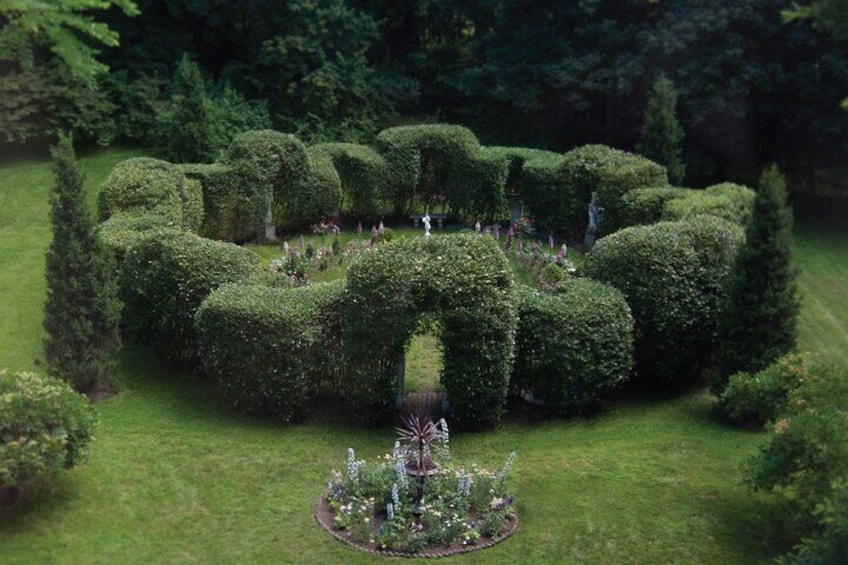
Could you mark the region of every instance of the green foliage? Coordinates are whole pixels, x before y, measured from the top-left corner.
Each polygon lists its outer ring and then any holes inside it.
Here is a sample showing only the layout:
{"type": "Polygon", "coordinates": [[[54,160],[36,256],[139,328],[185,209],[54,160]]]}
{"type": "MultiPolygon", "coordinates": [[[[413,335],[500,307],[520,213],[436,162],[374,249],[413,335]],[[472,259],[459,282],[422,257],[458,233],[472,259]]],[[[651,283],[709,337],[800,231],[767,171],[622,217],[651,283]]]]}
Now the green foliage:
{"type": "Polygon", "coordinates": [[[151,213],[146,213],[135,211],[128,212],[118,212],[110,216],[108,220],[95,226],[94,233],[104,247],[116,260],[117,266],[121,266],[130,248],[144,238],[151,236],[151,232],[155,231],[161,233],[177,233],[182,231],[171,226],[167,219],[163,216],[151,213]]]}
{"type": "Polygon", "coordinates": [[[834,482],[848,477],[848,382],[841,373],[831,370],[812,372],[811,377],[789,395],[788,410],[784,417],[775,422],[773,433],[757,455],[746,462],[744,480],[752,488],[779,492],[792,506],[789,514],[799,530],[808,532],[812,527],[815,508],[834,494],[834,482]]]}
{"type": "Polygon", "coordinates": [[[285,422],[301,420],[308,412],[312,400],[320,393],[339,392],[339,378],[344,366],[341,354],[341,311],[344,295],[343,281],[290,289],[248,286],[242,283],[225,285],[212,292],[198,309],[195,322],[198,339],[198,355],[205,373],[218,382],[239,410],[269,416],[285,422]]]}
{"type": "Polygon", "coordinates": [[[214,239],[240,243],[256,236],[259,217],[258,210],[264,209],[265,201],[257,190],[257,185],[239,181],[240,177],[233,167],[219,163],[210,164],[181,164],[176,167],[188,178],[199,182],[202,187],[204,213],[202,226],[199,231],[201,235],[214,239]]]}
{"type": "Polygon", "coordinates": [[[313,146],[311,150],[325,152],[331,159],[341,181],[341,212],[359,219],[377,221],[391,212],[391,202],[387,191],[389,182],[386,160],[371,147],[352,143],[325,143],[313,146]]]}
{"type": "Polygon", "coordinates": [[[732,420],[745,423],[754,422],[762,424],[775,420],[786,411],[790,394],[809,378],[805,357],[795,354],[789,354],[777,360],[764,369],[754,374],[739,372],[730,376],[727,385],[720,398],[720,409],[732,420]]]}
{"type": "Polygon", "coordinates": [[[632,311],[635,322],[635,356],[638,380],[644,384],[669,384],[695,378],[712,362],[719,344],[718,337],[719,324],[724,314],[722,307],[726,298],[726,281],[742,238],[741,228],[717,218],[698,217],[686,222],[661,222],[653,225],[629,227],[599,240],[587,256],[584,268],[588,276],[610,284],[622,291],[632,311]]]}
{"type": "Polygon", "coordinates": [[[195,311],[210,292],[224,283],[249,280],[259,272],[259,257],[250,251],[232,244],[213,241],[185,232],[151,232],[149,236],[132,245],[127,253],[121,275],[121,289],[125,304],[124,322],[127,332],[137,341],[154,344],[165,359],[183,362],[194,362],[196,344],[194,325],[195,311]]]}
{"type": "Polygon", "coordinates": [[[444,372],[442,383],[450,401],[453,418],[460,427],[479,428],[496,424],[502,415],[512,361],[516,318],[513,300],[514,284],[510,265],[493,239],[471,234],[404,239],[381,245],[372,252],[361,255],[348,271],[348,292],[345,303],[343,344],[349,390],[347,397],[356,413],[362,417],[380,418],[393,399],[397,364],[422,315],[437,317],[441,322],[441,341],[444,347],[444,372]]]}
{"type": "Polygon", "coordinates": [[[341,198],[341,180],[330,156],[321,150],[313,150],[309,148],[307,152],[309,159],[309,175],[306,185],[298,192],[290,191],[286,197],[287,220],[286,225],[290,227],[304,227],[318,222],[326,218],[334,217],[339,214],[341,198]]]}
{"type": "Polygon", "coordinates": [[[55,188],[51,198],[51,217],[53,236],[46,258],[47,298],[44,308],[44,328],[47,334],[44,344],[44,353],[48,374],[66,380],[76,391],[87,392],[111,386],[114,369],[108,357],[121,345],[118,327],[121,305],[117,297],[117,286],[114,263],[111,256],[92,233],[92,222],[89,215],[84,192],[82,176],[78,171],[72,143],[69,138],[63,136],[54,151],[55,188]]]}
{"type": "Polygon", "coordinates": [[[89,453],[89,445],[98,421],[97,413],[86,398],[76,393],[65,383],[57,379],[27,372],[9,374],[5,369],[0,371],[0,449],[0,486],[23,486],[41,477],[50,476],[62,468],[70,469],[86,461],[89,453]]]}
{"type": "Polygon", "coordinates": [[[639,154],[664,166],[668,172],[669,180],[675,184],[681,183],[685,175],[686,166],[682,156],[682,149],[681,144],[684,137],[684,130],[676,115],[677,97],[673,82],[663,75],[654,81],[651,93],[649,94],[641,132],[641,140],[635,149],[639,154]]]}
{"type": "Polygon", "coordinates": [[[128,159],[116,165],[100,188],[98,204],[100,220],[105,220],[118,212],[161,216],[171,227],[194,231],[200,227],[203,217],[203,197],[201,184],[188,178],[181,172],[179,167],[165,161],[144,157],[128,159]]]}
{"type": "Polygon", "coordinates": [[[184,53],[176,69],[173,80],[170,104],[159,116],[158,123],[159,134],[166,149],[166,157],[173,162],[211,162],[217,157],[218,146],[215,128],[213,124],[213,113],[199,65],[184,53]]]}
{"type": "Polygon", "coordinates": [[[575,198],[572,186],[566,182],[563,167],[563,159],[561,155],[546,152],[525,160],[519,174],[516,188],[519,192],[527,213],[539,220],[541,228],[558,233],[574,225],[577,216],[574,209],[575,198]]]}
{"type": "Polygon", "coordinates": [[[791,250],[792,242],[792,212],[787,202],[785,181],[775,165],[764,170],[759,180],[751,221],[747,228],[745,245],[740,249],[734,268],[731,289],[722,332],[723,377],[741,370],[751,372],[760,370],[794,348],[797,335],[796,326],[799,308],[797,292],[797,272],[792,264],[791,250]]]}
{"type": "Polygon", "coordinates": [[[633,361],[633,319],[623,295],[612,287],[587,279],[574,279],[563,286],[560,294],[544,294],[528,288],[520,294],[518,330],[516,336],[516,352],[511,387],[518,391],[525,391],[546,402],[555,413],[565,415],[580,414],[596,406],[611,391],[629,379],[633,361]]]}
{"type": "Polygon", "coordinates": [[[781,565],[812,565],[844,563],[848,557],[848,482],[842,480],[835,483],[832,488],[832,494],[821,504],[816,508],[815,513],[818,523],[817,531],[810,537],[803,540],[795,549],[793,553],[781,557],[778,561],[781,565]]]}
{"type": "Polygon", "coordinates": [[[625,217],[622,223],[627,226],[652,224],[662,220],[666,205],[689,194],[690,190],[671,186],[634,189],[628,192],[621,198],[625,217]]]}
{"type": "Polygon", "coordinates": [[[667,220],[681,220],[704,214],[712,215],[738,224],[744,227],[750,222],[755,194],[753,190],[744,186],[731,183],[722,183],[703,190],[688,190],[681,197],[668,201],[663,208],[662,219],[667,220]]]}

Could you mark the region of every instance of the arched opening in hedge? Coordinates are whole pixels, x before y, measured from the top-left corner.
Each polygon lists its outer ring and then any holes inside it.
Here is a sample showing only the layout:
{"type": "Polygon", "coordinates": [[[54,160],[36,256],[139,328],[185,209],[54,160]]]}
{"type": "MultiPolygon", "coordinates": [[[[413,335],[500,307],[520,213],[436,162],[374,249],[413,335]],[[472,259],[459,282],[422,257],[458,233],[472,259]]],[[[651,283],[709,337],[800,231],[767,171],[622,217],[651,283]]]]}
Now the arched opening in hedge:
{"type": "Polygon", "coordinates": [[[402,361],[404,349],[415,331],[422,316],[431,316],[440,321],[440,337],[444,352],[444,371],[441,383],[449,399],[452,423],[465,428],[486,428],[498,423],[503,413],[514,351],[515,330],[517,322],[514,279],[509,263],[493,239],[473,234],[408,239],[390,243],[364,255],[349,269],[343,320],[343,337],[348,403],[358,417],[368,421],[378,421],[392,411],[397,387],[397,366],[402,361]]]}

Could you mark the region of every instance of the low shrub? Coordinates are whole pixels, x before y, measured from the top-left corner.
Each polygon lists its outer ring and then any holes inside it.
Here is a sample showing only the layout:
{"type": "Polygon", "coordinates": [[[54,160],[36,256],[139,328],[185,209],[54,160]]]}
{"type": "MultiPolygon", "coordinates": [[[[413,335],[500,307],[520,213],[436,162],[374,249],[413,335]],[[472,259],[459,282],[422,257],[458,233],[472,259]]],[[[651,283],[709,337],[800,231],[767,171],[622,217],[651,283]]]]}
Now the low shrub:
{"type": "Polygon", "coordinates": [[[809,377],[808,370],[803,356],[796,354],[790,354],[779,359],[764,369],[754,374],[739,372],[730,376],[727,386],[721,395],[719,405],[723,413],[732,420],[744,423],[752,422],[761,424],[776,419],[786,411],[790,393],[802,385],[809,377]]]}
{"type": "Polygon", "coordinates": [[[203,200],[201,183],[189,180],[174,164],[151,158],[142,157],[129,159],[115,166],[99,189],[99,215],[102,222],[118,212],[126,212],[157,215],[165,219],[170,226],[196,232],[202,223],[203,215],[203,200]]]}
{"type": "Polygon", "coordinates": [[[127,254],[121,274],[121,294],[125,305],[124,316],[125,328],[132,338],[138,341],[155,345],[166,359],[185,362],[193,362],[195,353],[194,313],[198,306],[211,291],[226,282],[247,281],[259,273],[259,257],[251,251],[232,244],[213,241],[183,231],[183,233],[155,233],[132,246],[127,254]]]}
{"type": "Polygon", "coordinates": [[[63,468],[69,469],[84,462],[88,457],[90,444],[98,419],[95,409],[86,398],[73,391],[67,383],[57,379],[29,372],[11,373],[3,369],[0,373],[0,486],[13,487],[23,486],[42,477],[48,477],[63,468]]]}
{"type": "Polygon", "coordinates": [[[778,563],[782,565],[816,565],[845,563],[848,558],[848,480],[843,479],[834,482],[831,495],[815,509],[815,514],[817,525],[815,532],[795,547],[793,552],[778,559],[778,563]]]}
{"type": "Polygon", "coordinates": [[[341,306],[344,295],[343,281],[289,289],[239,284],[227,284],[212,292],[198,309],[195,322],[198,339],[199,359],[206,374],[217,381],[239,410],[271,417],[286,422],[301,420],[307,413],[312,399],[320,393],[341,393],[340,377],[344,366],[341,353],[341,306]]]}
{"type": "Polygon", "coordinates": [[[722,308],[727,294],[727,280],[736,252],[743,238],[741,228],[718,218],[699,217],[687,222],[661,222],[654,225],[629,227],[599,240],[587,256],[584,268],[586,276],[611,284],[621,290],[631,308],[635,322],[635,355],[638,380],[643,383],[678,383],[687,378],[697,378],[701,371],[713,363],[719,346],[718,334],[722,308]]]}
{"type": "Polygon", "coordinates": [[[573,279],[566,283],[559,294],[544,294],[527,288],[520,293],[515,360],[511,385],[516,392],[526,392],[548,404],[554,413],[562,415],[575,415],[583,413],[597,405],[607,394],[629,378],[633,362],[633,319],[623,295],[613,287],[587,279],[573,279]]]}

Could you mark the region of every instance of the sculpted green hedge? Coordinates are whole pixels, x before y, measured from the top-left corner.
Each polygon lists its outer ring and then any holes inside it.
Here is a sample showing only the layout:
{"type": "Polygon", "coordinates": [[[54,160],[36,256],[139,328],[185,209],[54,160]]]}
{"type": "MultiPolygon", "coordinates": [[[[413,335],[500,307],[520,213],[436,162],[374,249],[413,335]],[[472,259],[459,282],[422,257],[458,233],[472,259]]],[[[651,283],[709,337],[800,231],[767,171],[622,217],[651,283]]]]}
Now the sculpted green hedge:
{"type": "Polygon", "coordinates": [[[661,219],[670,220],[679,220],[691,218],[698,215],[712,215],[733,222],[742,226],[746,226],[751,218],[755,193],[748,187],[731,183],[723,183],[700,190],[687,190],[680,198],[669,201],[665,203],[661,219]]]}
{"type": "Polygon", "coordinates": [[[185,232],[155,232],[150,236],[142,239],[132,246],[127,253],[121,274],[121,292],[124,303],[124,326],[131,336],[139,342],[153,344],[166,359],[186,362],[193,362],[195,354],[194,314],[198,306],[211,291],[224,283],[249,280],[259,273],[259,257],[251,251],[232,244],[213,241],[185,232]]]}
{"type": "Polygon", "coordinates": [[[197,311],[195,323],[198,339],[199,356],[204,372],[218,382],[238,409],[288,422],[300,420],[306,415],[313,400],[320,393],[340,393],[339,377],[344,367],[341,352],[341,306],[344,294],[344,281],[291,289],[284,289],[242,284],[227,284],[212,292],[197,311]]]}
{"type": "Polygon", "coordinates": [[[623,295],[613,287],[587,279],[574,279],[568,283],[560,294],[546,294],[527,288],[520,293],[518,330],[516,337],[516,356],[511,385],[515,391],[529,393],[548,404],[554,413],[570,416],[582,413],[594,407],[612,390],[629,379],[633,361],[633,318],[623,295]]]}
{"type": "Polygon", "coordinates": [[[422,314],[441,320],[441,340],[444,347],[444,372],[442,383],[450,402],[453,422],[464,428],[483,428],[497,424],[503,412],[512,362],[516,321],[513,275],[509,263],[493,239],[472,234],[407,239],[389,243],[359,257],[349,269],[343,324],[343,341],[348,387],[347,398],[355,412],[364,418],[384,416],[394,397],[398,364],[422,314]]]}
{"type": "Polygon", "coordinates": [[[341,185],[341,210],[343,214],[375,222],[390,213],[392,204],[388,190],[389,180],[386,160],[372,147],[350,143],[325,143],[312,146],[313,151],[326,153],[331,159],[339,177],[341,185]]]}
{"type": "Polygon", "coordinates": [[[718,345],[718,331],[722,305],[726,295],[726,283],[736,252],[744,236],[740,227],[715,217],[701,216],[688,221],[676,222],[661,222],[653,225],[629,227],[599,240],[586,258],[584,269],[587,276],[610,284],[621,290],[631,308],[635,322],[635,342],[637,377],[644,383],[672,383],[687,378],[697,378],[702,370],[713,361],[718,345]]]}

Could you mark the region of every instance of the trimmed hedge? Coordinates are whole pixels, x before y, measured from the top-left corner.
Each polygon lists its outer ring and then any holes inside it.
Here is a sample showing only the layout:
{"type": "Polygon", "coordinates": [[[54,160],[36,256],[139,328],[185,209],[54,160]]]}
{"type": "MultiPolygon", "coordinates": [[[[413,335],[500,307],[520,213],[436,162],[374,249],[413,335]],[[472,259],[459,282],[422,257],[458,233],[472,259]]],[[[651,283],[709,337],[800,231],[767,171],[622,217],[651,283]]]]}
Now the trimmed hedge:
{"type": "Polygon", "coordinates": [[[119,212],[110,216],[108,220],[99,224],[95,228],[95,234],[108,251],[114,256],[119,267],[121,266],[130,248],[141,240],[150,236],[152,232],[161,233],[178,233],[182,230],[173,228],[165,217],[149,213],[125,212],[119,212]]]}
{"type": "Polygon", "coordinates": [[[341,306],[344,296],[344,281],[290,289],[285,289],[239,284],[226,284],[212,292],[197,311],[195,323],[198,339],[199,356],[205,373],[218,382],[239,410],[271,417],[286,422],[302,420],[305,416],[314,397],[321,392],[337,392],[339,376],[343,368],[341,349],[341,306]]]}
{"type": "Polygon", "coordinates": [[[726,282],[737,250],[743,239],[741,227],[717,218],[702,215],[687,222],[661,222],[653,225],[629,227],[599,240],[586,258],[584,269],[588,276],[613,285],[622,291],[632,310],[635,321],[635,355],[638,379],[644,383],[679,383],[683,377],[698,377],[700,371],[713,362],[718,346],[718,331],[722,306],[726,297],[726,282]]]}
{"type": "Polygon", "coordinates": [[[152,214],[162,216],[171,226],[197,232],[202,222],[203,216],[203,198],[201,185],[197,182],[189,180],[178,167],[168,162],[150,158],[141,157],[126,160],[115,166],[101,186],[99,194],[99,216],[102,221],[119,212],[131,212],[139,214],[152,214]]]}
{"type": "Polygon", "coordinates": [[[624,227],[638,225],[652,224],[662,220],[666,204],[676,199],[682,198],[689,193],[691,189],[686,189],[667,186],[665,187],[653,187],[636,189],[628,192],[622,197],[624,227]]]}
{"type": "Polygon", "coordinates": [[[513,274],[510,266],[494,239],[471,234],[406,239],[386,244],[357,258],[348,271],[348,291],[343,320],[343,345],[347,370],[348,399],[354,412],[364,418],[385,415],[394,397],[397,369],[405,347],[416,328],[421,315],[436,316],[441,322],[441,337],[444,348],[444,374],[441,381],[450,401],[453,421],[462,428],[484,428],[498,423],[503,412],[513,355],[516,321],[513,274]]]}
{"type": "Polygon", "coordinates": [[[610,392],[628,379],[633,363],[633,319],[628,305],[620,291],[610,286],[587,279],[574,279],[566,283],[561,294],[545,294],[526,288],[520,293],[518,330],[516,336],[516,355],[512,381],[513,390],[530,393],[536,398],[545,401],[555,414],[572,415],[584,413],[594,407],[610,392]]]}
{"type": "Polygon", "coordinates": [[[193,362],[195,353],[194,313],[202,301],[213,290],[226,282],[247,281],[259,273],[260,258],[251,251],[232,244],[213,241],[185,232],[157,232],[138,241],[127,253],[121,275],[121,292],[125,307],[124,322],[127,331],[137,341],[153,344],[166,359],[185,362],[193,362]]]}
{"type": "Polygon", "coordinates": [[[89,448],[98,419],[95,409],[86,398],[73,391],[67,383],[54,378],[28,372],[10,374],[3,369],[0,373],[0,486],[23,486],[42,476],[49,476],[62,468],[69,469],[88,460],[89,448]]]}
{"type": "Polygon", "coordinates": [[[177,166],[187,177],[197,181],[202,185],[205,214],[199,234],[214,239],[233,242],[243,242],[256,236],[258,217],[264,202],[260,197],[256,184],[239,182],[239,177],[232,167],[218,163],[212,164],[182,164],[177,166]]]}
{"type": "Polygon", "coordinates": [[[754,191],[744,186],[731,183],[722,183],[703,190],[689,190],[680,198],[666,202],[662,215],[663,220],[679,220],[691,218],[698,215],[712,215],[738,224],[744,227],[750,221],[753,208],[754,191]]]}
{"type": "Polygon", "coordinates": [[[311,146],[311,150],[323,152],[329,155],[340,179],[341,185],[341,213],[374,222],[391,213],[391,203],[388,192],[388,167],[385,159],[372,147],[350,143],[324,143],[311,146]]]}
{"type": "Polygon", "coordinates": [[[564,176],[562,155],[546,152],[545,153],[526,160],[521,169],[517,188],[520,192],[526,212],[536,220],[540,228],[556,233],[560,233],[574,226],[575,216],[573,209],[575,197],[564,176]]]}
{"type": "Polygon", "coordinates": [[[604,210],[599,225],[600,233],[607,234],[615,232],[627,223],[627,215],[623,200],[624,195],[632,190],[649,187],[663,187],[669,185],[665,168],[643,157],[601,145],[587,145],[571,150],[563,155],[562,174],[567,187],[563,196],[574,199],[568,204],[571,210],[571,217],[556,218],[560,226],[586,225],[586,208],[591,199],[592,191],[597,192],[599,204],[604,210]]]}
{"type": "Polygon", "coordinates": [[[339,216],[341,201],[341,180],[330,156],[325,152],[310,147],[307,151],[309,158],[310,172],[306,185],[306,190],[299,194],[288,194],[286,205],[291,218],[297,218],[297,220],[290,219],[288,227],[305,227],[327,218],[339,216]]]}

